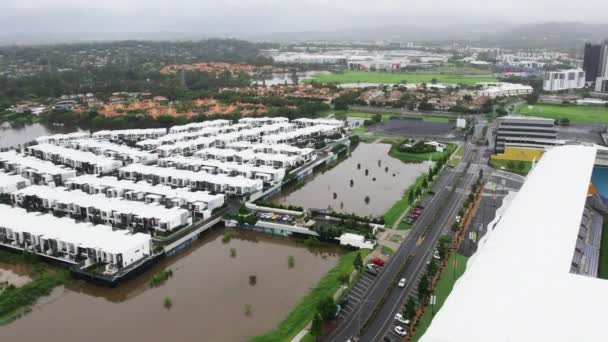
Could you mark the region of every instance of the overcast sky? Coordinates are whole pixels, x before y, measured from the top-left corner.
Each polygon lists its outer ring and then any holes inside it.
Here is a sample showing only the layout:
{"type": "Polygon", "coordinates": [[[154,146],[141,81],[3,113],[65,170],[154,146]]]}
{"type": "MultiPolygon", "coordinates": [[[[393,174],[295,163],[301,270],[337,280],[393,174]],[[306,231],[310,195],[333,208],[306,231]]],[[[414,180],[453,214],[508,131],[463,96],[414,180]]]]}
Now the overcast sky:
{"type": "Polygon", "coordinates": [[[162,32],[190,32],[208,35],[237,34],[247,34],[341,29],[346,28],[397,25],[447,25],[456,23],[489,24],[497,20],[503,23],[522,23],[556,21],[605,22],[608,5],[606,0],[449,0],[288,0],[56,0],[0,0],[0,33],[4,35],[37,34],[71,34],[141,32],[151,33],[162,32]]]}

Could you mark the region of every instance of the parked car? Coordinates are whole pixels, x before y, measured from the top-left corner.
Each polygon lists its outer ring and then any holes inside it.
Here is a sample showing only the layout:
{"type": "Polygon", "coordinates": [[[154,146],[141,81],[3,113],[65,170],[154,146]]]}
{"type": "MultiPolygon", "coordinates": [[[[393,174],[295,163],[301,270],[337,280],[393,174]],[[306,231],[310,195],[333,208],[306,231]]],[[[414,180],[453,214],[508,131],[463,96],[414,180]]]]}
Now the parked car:
{"type": "Polygon", "coordinates": [[[371,263],[366,265],[367,269],[372,269],[378,271],[380,270],[380,267],[378,265],[371,263]]]}
{"type": "Polygon", "coordinates": [[[336,316],[337,318],[342,308],[338,303],[336,306],[335,318],[336,316]]]}
{"type": "Polygon", "coordinates": [[[278,219],[279,217],[279,215],[276,215],[276,214],[271,217],[271,218],[273,221],[278,219]]]}
{"type": "Polygon", "coordinates": [[[373,258],[372,257],[371,262],[378,266],[383,267],[385,263],[382,259],[378,258],[373,258]]]}
{"type": "Polygon", "coordinates": [[[440,254],[438,250],[435,250],[433,253],[433,258],[438,259],[436,260],[440,260],[441,259],[440,254]]]}
{"type": "Polygon", "coordinates": [[[388,336],[385,336],[383,339],[384,342],[394,342],[396,341],[392,338],[388,336]]]}
{"type": "Polygon", "coordinates": [[[378,275],[378,271],[377,270],[372,268],[369,268],[365,271],[369,274],[373,276],[377,276],[378,275]]]}
{"type": "Polygon", "coordinates": [[[410,215],[412,216],[411,217],[414,219],[420,218],[418,217],[421,215],[414,213],[410,215]]]}
{"type": "Polygon", "coordinates": [[[399,335],[400,336],[406,336],[407,334],[407,333],[406,329],[401,326],[396,326],[394,329],[395,333],[399,335]]]}
{"type": "Polygon", "coordinates": [[[347,297],[345,297],[340,300],[339,304],[341,307],[345,307],[349,302],[349,298],[347,297]]]}
{"type": "Polygon", "coordinates": [[[403,318],[403,315],[399,313],[395,315],[395,321],[399,322],[400,323],[405,324],[406,326],[410,325],[410,320],[408,319],[403,318]]]}
{"type": "Polygon", "coordinates": [[[398,283],[398,287],[400,288],[404,288],[407,282],[406,278],[401,278],[399,282],[398,283]]]}

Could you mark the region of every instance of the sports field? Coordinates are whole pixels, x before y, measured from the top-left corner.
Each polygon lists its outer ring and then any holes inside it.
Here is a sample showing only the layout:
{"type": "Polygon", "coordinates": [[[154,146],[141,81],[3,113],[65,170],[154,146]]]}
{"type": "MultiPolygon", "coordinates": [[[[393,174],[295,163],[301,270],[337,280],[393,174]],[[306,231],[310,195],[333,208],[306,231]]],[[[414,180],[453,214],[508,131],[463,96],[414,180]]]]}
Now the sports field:
{"type": "Polygon", "coordinates": [[[339,73],[318,75],[312,80],[322,83],[384,83],[388,84],[411,83],[431,83],[434,78],[439,83],[474,85],[479,82],[494,82],[497,78],[486,75],[470,75],[446,73],[408,72],[399,72],[395,73],[379,72],[349,71],[339,73]]]}
{"type": "Polygon", "coordinates": [[[518,106],[515,111],[518,114],[529,116],[534,116],[555,119],[561,119],[568,118],[571,123],[577,123],[586,124],[597,123],[604,124],[608,123],[608,108],[604,107],[579,106],[575,105],[564,105],[542,104],[538,104],[531,106],[524,104],[518,106]]]}

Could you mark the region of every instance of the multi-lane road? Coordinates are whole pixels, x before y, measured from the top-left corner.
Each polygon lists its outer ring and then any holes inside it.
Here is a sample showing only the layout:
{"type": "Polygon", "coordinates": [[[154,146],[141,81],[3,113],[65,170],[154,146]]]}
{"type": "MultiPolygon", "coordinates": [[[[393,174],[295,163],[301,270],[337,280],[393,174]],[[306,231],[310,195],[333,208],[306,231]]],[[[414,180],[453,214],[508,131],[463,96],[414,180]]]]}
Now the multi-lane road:
{"type": "Polygon", "coordinates": [[[464,201],[471,186],[477,178],[479,166],[484,164],[485,148],[466,144],[464,157],[458,167],[444,170],[432,187],[435,194],[425,207],[425,212],[413,226],[409,235],[373,282],[360,297],[361,298],[348,315],[340,320],[338,326],[327,340],[341,342],[360,336],[360,341],[381,341],[384,336],[391,335],[394,327],[394,315],[400,311],[406,298],[417,290],[416,281],[424,271],[425,267],[435,248],[437,242],[443,233],[448,231],[464,201]],[[396,286],[395,279],[405,278],[409,281],[404,289],[396,286]]]}

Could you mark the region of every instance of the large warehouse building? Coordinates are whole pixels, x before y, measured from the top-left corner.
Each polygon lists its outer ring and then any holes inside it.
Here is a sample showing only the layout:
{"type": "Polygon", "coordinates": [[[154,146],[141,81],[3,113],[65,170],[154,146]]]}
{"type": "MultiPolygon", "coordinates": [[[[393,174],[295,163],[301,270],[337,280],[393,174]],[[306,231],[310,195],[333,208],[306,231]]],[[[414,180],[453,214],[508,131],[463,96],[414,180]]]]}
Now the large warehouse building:
{"type": "Polygon", "coordinates": [[[599,279],[575,268],[581,257],[581,233],[589,223],[589,204],[593,198],[590,189],[591,176],[596,160],[596,146],[565,146],[549,149],[529,175],[520,191],[504,204],[488,227],[488,233],[480,240],[478,250],[468,261],[466,271],[456,284],[420,342],[554,341],[608,341],[605,329],[606,318],[603,313],[608,305],[608,280],[599,279]]]}

